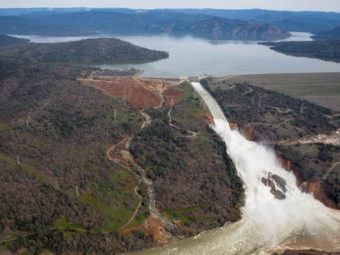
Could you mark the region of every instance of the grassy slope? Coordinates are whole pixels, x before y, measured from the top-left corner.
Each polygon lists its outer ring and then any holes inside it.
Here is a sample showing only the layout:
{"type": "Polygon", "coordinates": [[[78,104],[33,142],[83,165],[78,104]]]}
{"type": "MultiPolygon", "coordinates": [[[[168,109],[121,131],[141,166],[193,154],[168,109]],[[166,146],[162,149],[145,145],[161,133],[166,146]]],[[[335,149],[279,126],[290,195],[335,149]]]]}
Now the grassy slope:
{"type": "Polygon", "coordinates": [[[246,82],[269,89],[284,93],[291,96],[305,99],[337,111],[340,111],[340,73],[309,73],[304,74],[271,74],[247,75],[237,76],[227,79],[228,82],[233,83],[241,83],[246,82]]]}

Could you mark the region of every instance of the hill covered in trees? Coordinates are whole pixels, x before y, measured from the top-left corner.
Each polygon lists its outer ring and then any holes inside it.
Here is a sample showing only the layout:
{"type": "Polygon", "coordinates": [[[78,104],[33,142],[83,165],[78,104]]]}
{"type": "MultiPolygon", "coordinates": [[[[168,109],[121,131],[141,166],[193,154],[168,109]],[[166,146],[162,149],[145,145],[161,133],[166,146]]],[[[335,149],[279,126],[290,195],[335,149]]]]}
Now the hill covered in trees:
{"type": "Polygon", "coordinates": [[[209,39],[222,40],[276,40],[288,37],[289,33],[272,25],[269,25],[264,22],[256,21],[235,20],[222,17],[218,17],[210,15],[194,14],[188,14],[172,11],[161,10],[131,11],[126,11],[111,9],[105,9],[103,10],[95,10],[60,13],[56,14],[52,12],[48,15],[40,13],[34,13],[37,15],[0,16],[0,33],[15,34],[28,34],[51,35],[61,36],[64,35],[91,35],[102,34],[125,35],[143,35],[166,34],[177,36],[188,35],[209,39]]]}
{"type": "Polygon", "coordinates": [[[38,254],[47,250],[57,254],[69,253],[90,254],[118,254],[166,243],[173,239],[194,235],[204,230],[223,225],[227,221],[240,220],[243,200],[243,186],[232,162],[226,153],[225,146],[209,127],[206,121],[206,111],[189,83],[170,89],[160,81],[132,78],[108,80],[92,79],[92,74],[97,70],[82,64],[110,61],[118,63],[149,61],[167,53],[147,50],[115,39],[93,39],[74,42],[46,44],[32,44],[1,47],[0,64],[0,252],[38,254]],[[160,210],[157,214],[170,223],[171,228],[155,218],[155,210],[160,210]],[[145,177],[151,181],[145,182],[145,177]]]}
{"type": "Polygon", "coordinates": [[[316,33],[332,29],[340,25],[340,14],[335,12],[300,11],[281,11],[257,9],[245,9],[241,10],[223,9],[176,9],[172,11],[190,14],[201,14],[233,19],[252,21],[265,22],[286,31],[292,31],[316,33]]]}
{"type": "Polygon", "coordinates": [[[109,98],[94,89],[82,86],[75,80],[81,69],[62,65],[10,63],[2,62],[7,73],[0,78],[0,166],[1,170],[0,179],[1,190],[0,199],[0,250],[7,249],[14,251],[21,248],[27,248],[29,254],[37,254],[43,249],[49,249],[56,253],[72,250],[84,253],[95,251],[99,253],[111,253],[148,245],[151,241],[150,237],[139,243],[143,237],[138,237],[139,233],[135,232],[123,242],[115,232],[131,215],[137,202],[134,189],[138,183],[136,177],[109,160],[105,153],[108,147],[117,142],[124,136],[136,131],[140,127],[142,116],[122,100],[109,98]],[[106,245],[106,240],[110,240],[110,245],[106,245]]]}
{"type": "Polygon", "coordinates": [[[324,31],[314,36],[313,38],[317,40],[340,40],[340,26],[330,30],[324,31]]]}
{"type": "Polygon", "coordinates": [[[30,41],[27,39],[23,39],[10,36],[6,35],[0,35],[0,47],[2,46],[19,45],[28,43],[30,41]]]}
{"type": "Polygon", "coordinates": [[[57,253],[72,251],[86,254],[95,251],[102,254],[111,254],[149,246],[154,244],[150,235],[139,230],[131,231],[129,235],[121,236],[118,231],[130,218],[139,202],[136,192],[139,182],[135,175],[112,161],[106,154],[108,148],[123,138],[138,131],[144,118],[135,108],[122,99],[109,97],[95,89],[81,85],[77,79],[84,72],[91,72],[93,68],[88,68],[82,64],[103,63],[135,63],[151,61],[167,56],[167,53],[144,49],[116,39],[100,39],[56,44],[32,44],[8,46],[1,47],[0,62],[0,184],[0,253],[9,250],[16,252],[23,249],[27,254],[39,254],[44,248],[57,253]]]}
{"type": "Polygon", "coordinates": [[[282,39],[290,36],[290,34],[274,26],[269,25],[264,23],[252,21],[234,20],[225,18],[217,17],[212,17],[201,21],[186,25],[179,24],[178,28],[175,26],[170,33],[177,35],[190,35],[195,37],[199,37],[208,39],[223,40],[257,40],[268,41],[282,39]]]}
{"type": "Polygon", "coordinates": [[[204,107],[199,97],[188,82],[167,90],[165,94],[170,106],[166,105],[162,108],[155,110],[147,110],[153,121],[133,138],[131,145],[131,152],[140,166],[144,168],[147,176],[154,184],[156,204],[160,211],[179,226],[178,230],[185,236],[195,235],[204,230],[220,226],[227,222],[235,222],[241,218],[240,208],[243,203],[243,184],[232,161],[227,154],[225,145],[208,125],[206,118],[209,114],[204,107]]]}
{"type": "MultiPolygon", "coordinates": [[[[173,12],[178,14],[205,15],[225,18],[237,20],[254,21],[267,23],[286,31],[294,31],[315,33],[319,33],[323,31],[330,30],[340,25],[340,14],[333,12],[301,11],[280,11],[257,9],[245,9],[241,10],[225,9],[165,9],[167,10],[158,9],[153,11],[160,17],[163,13],[173,12]]],[[[21,16],[25,15],[26,17],[49,16],[55,14],[67,14],[84,12],[114,12],[126,14],[134,14],[141,11],[140,10],[121,8],[108,8],[104,9],[88,8],[55,8],[51,9],[47,8],[5,8],[0,10],[0,16],[21,16]]]]}
{"type": "Polygon", "coordinates": [[[168,53],[162,51],[158,51],[146,49],[121,40],[112,38],[108,39],[104,38],[98,39],[89,39],[71,42],[55,43],[33,43],[21,45],[14,47],[3,47],[0,53],[0,56],[5,57],[16,57],[20,56],[21,59],[26,59],[31,61],[46,62],[80,63],[84,64],[93,63],[127,64],[128,63],[142,63],[156,61],[168,57],[168,53]]]}
{"type": "Polygon", "coordinates": [[[302,57],[317,58],[322,60],[335,62],[340,63],[340,41],[324,41],[317,41],[285,42],[263,43],[265,45],[270,46],[271,49],[285,54],[290,55],[302,57]]]}

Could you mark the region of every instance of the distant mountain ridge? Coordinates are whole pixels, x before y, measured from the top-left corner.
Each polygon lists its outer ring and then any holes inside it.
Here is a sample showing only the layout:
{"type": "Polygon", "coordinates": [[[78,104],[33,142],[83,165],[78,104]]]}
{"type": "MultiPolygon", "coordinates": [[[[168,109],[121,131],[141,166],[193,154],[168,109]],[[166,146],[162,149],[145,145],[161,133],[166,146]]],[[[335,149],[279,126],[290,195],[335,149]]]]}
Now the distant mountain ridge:
{"type": "Polygon", "coordinates": [[[283,39],[289,37],[289,33],[276,27],[262,22],[254,21],[236,20],[204,14],[188,14],[177,12],[160,10],[142,11],[120,10],[95,10],[83,11],[72,13],[55,13],[53,12],[49,15],[43,15],[43,11],[38,13],[14,16],[0,16],[0,33],[7,34],[30,34],[62,36],[65,35],[92,35],[101,34],[124,35],[144,35],[167,34],[175,36],[184,36],[188,35],[207,39],[222,40],[261,40],[266,41],[283,39]]]}
{"type": "Polygon", "coordinates": [[[232,39],[233,40],[261,40],[265,41],[270,40],[276,40],[286,38],[290,36],[288,32],[280,30],[276,27],[270,25],[257,22],[253,21],[248,21],[234,20],[223,18],[217,17],[213,17],[207,20],[203,20],[193,24],[183,27],[175,28],[173,33],[178,34],[188,34],[195,37],[201,37],[209,39],[226,40],[232,39]]]}
{"type": "Polygon", "coordinates": [[[241,20],[250,20],[267,23],[287,31],[302,32],[319,33],[319,32],[332,29],[340,25],[340,13],[332,12],[301,11],[280,11],[257,9],[234,10],[220,9],[174,9],[171,11],[189,14],[201,14],[241,20]]]}
{"type": "Polygon", "coordinates": [[[302,11],[280,11],[257,9],[247,9],[243,10],[231,9],[165,9],[145,10],[122,8],[107,8],[103,9],[93,8],[27,8],[18,8],[10,9],[0,9],[0,16],[28,16],[32,17],[37,16],[42,16],[58,14],[66,14],[80,12],[98,12],[105,13],[113,12],[125,14],[132,14],[149,12],[153,12],[161,15],[165,13],[199,15],[205,15],[233,19],[250,21],[265,22],[286,31],[294,31],[316,33],[323,31],[330,30],[340,25],[340,13],[332,12],[302,11]]]}

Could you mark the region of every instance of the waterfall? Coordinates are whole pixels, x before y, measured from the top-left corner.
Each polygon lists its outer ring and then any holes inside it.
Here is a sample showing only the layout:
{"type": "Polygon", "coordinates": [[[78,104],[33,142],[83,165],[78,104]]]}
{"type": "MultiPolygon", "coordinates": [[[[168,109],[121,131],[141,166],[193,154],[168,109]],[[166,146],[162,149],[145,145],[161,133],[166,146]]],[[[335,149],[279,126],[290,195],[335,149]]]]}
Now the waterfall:
{"type": "Polygon", "coordinates": [[[197,82],[191,82],[194,88],[204,100],[214,118],[214,123],[212,127],[226,144],[228,154],[233,161],[237,171],[244,184],[245,190],[245,203],[242,209],[242,220],[211,231],[206,231],[195,237],[170,244],[162,248],[157,248],[141,254],[192,255],[220,255],[263,254],[272,248],[295,239],[305,239],[310,241],[314,247],[321,247],[325,249],[340,250],[340,216],[338,211],[328,208],[318,201],[310,194],[302,192],[298,187],[295,176],[283,168],[273,151],[261,144],[246,139],[236,130],[231,130],[228,122],[223,112],[213,97],[197,82]]]}
{"type": "Polygon", "coordinates": [[[227,152],[233,161],[239,175],[244,182],[245,190],[245,204],[242,209],[243,219],[243,225],[240,238],[247,240],[250,250],[254,249],[258,247],[278,244],[295,235],[321,235],[329,240],[339,244],[340,236],[340,226],[339,217],[334,210],[329,209],[311,195],[303,192],[298,188],[295,176],[283,168],[273,151],[261,144],[248,140],[244,137],[236,130],[231,130],[228,122],[219,106],[213,97],[204,89],[200,83],[193,82],[192,85],[206,103],[214,119],[214,124],[213,128],[226,144],[227,148],[227,152]],[[246,235],[251,235],[248,241],[246,235]]]}

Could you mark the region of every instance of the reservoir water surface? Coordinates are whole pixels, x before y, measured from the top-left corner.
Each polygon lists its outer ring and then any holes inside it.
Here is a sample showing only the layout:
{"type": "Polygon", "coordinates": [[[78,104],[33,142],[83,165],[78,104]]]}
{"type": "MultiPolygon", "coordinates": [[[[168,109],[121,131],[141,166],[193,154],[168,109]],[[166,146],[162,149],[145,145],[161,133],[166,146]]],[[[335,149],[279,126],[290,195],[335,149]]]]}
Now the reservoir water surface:
{"type": "MultiPolygon", "coordinates": [[[[148,77],[166,77],[195,76],[207,74],[216,76],[246,74],[283,73],[302,73],[325,72],[340,72],[340,64],[310,58],[289,56],[273,51],[267,46],[260,45],[256,42],[234,41],[212,41],[189,37],[175,38],[177,37],[163,36],[118,36],[117,38],[130,42],[137,45],[151,49],[163,50],[169,52],[170,57],[156,62],[136,65],[102,65],[99,67],[108,68],[121,68],[132,67],[142,69],[144,72],[140,75],[148,77]]],[[[58,42],[78,40],[92,37],[56,37],[34,36],[22,36],[30,39],[34,42],[58,42]]],[[[292,37],[287,39],[297,41],[310,40],[311,34],[305,33],[292,33],[292,37]]],[[[101,36],[102,37],[114,37],[109,35],[101,36]]]]}

